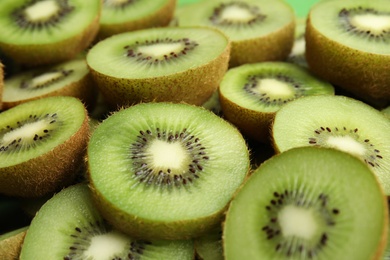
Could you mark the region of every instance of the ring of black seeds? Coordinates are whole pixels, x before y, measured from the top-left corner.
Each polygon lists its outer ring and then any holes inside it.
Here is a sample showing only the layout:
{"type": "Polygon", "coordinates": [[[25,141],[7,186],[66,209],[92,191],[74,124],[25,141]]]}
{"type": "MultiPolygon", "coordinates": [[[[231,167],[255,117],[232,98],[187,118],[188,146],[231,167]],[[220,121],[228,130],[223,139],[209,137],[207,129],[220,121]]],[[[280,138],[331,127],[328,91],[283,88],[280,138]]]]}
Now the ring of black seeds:
{"type": "Polygon", "coordinates": [[[51,70],[44,73],[59,72],[61,72],[61,75],[51,79],[50,80],[38,85],[33,86],[32,81],[32,79],[36,77],[42,75],[40,74],[36,74],[30,79],[22,80],[19,87],[22,89],[26,89],[35,90],[41,89],[49,86],[52,84],[57,82],[63,79],[68,76],[74,72],[74,70],[51,70]]]}
{"type": "Polygon", "coordinates": [[[56,27],[58,23],[65,19],[74,9],[74,7],[69,5],[69,0],[55,0],[59,7],[59,11],[55,14],[48,18],[44,20],[34,21],[29,20],[25,13],[25,9],[31,6],[40,1],[41,0],[30,0],[22,6],[14,10],[12,14],[13,19],[19,27],[24,28],[30,30],[37,30],[48,29],[56,27]]]}
{"type": "Polygon", "coordinates": [[[139,0],[135,0],[117,1],[107,0],[103,0],[103,4],[105,7],[119,9],[124,9],[128,6],[133,4],[137,2],[139,2],[139,0]]]}
{"type": "Polygon", "coordinates": [[[372,144],[370,140],[365,138],[361,137],[358,131],[358,128],[350,129],[344,127],[336,127],[332,128],[328,127],[322,127],[322,126],[314,130],[314,137],[309,137],[308,140],[309,145],[318,146],[325,146],[327,145],[325,137],[329,137],[329,135],[337,137],[350,136],[363,145],[364,145],[367,151],[363,161],[372,167],[380,167],[380,162],[383,158],[379,150],[375,148],[374,144],[372,144]]]}
{"type": "Polygon", "coordinates": [[[210,159],[207,153],[206,148],[202,145],[201,140],[193,135],[185,129],[174,133],[162,131],[158,128],[151,130],[140,131],[136,141],[130,145],[130,156],[132,161],[134,173],[133,177],[140,183],[143,183],[148,186],[152,186],[162,188],[168,187],[169,188],[175,187],[179,188],[194,183],[201,175],[203,171],[203,163],[210,159]],[[149,167],[145,153],[148,146],[155,139],[161,140],[170,143],[179,142],[182,146],[188,152],[192,159],[186,171],[182,172],[176,172],[169,168],[161,170],[156,170],[149,167]]]}
{"type": "Polygon", "coordinates": [[[297,255],[301,256],[306,255],[308,259],[314,259],[323,246],[325,246],[331,238],[327,232],[323,232],[320,236],[319,239],[315,245],[309,248],[305,240],[297,237],[287,238],[283,238],[281,228],[278,222],[277,215],[284,206],[291,205],[307,209],[312,208],[319,212],[329,229],[333,227],[337,224],[336,217],[342,213],[338,208],[329,207],[329,197],[322,193],[318,195],[317,200],[318,201],[310,202],[304,199],[305,198],[304,194],[294,191],[286,190],[282,192],[274,192],[272,198],[269,203],[265,208],[270,219],[269,223],[261,228],[261,230],[266,237],[266,239],[275,241],[276,247],[273,249],[280,254],[282,254],[289,258],[297,255]]]}

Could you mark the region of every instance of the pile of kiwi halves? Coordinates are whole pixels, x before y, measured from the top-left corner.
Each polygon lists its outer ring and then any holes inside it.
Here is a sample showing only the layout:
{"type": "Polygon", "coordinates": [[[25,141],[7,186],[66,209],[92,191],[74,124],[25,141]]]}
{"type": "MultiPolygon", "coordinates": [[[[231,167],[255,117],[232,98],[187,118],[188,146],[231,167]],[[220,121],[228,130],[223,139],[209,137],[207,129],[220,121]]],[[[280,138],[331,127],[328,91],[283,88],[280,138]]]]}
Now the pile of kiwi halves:
{"type": "Polygon", "coordinates": [[[390,259],[389,220],[390,172],[390,48],[390,6],[388,0],[326,0],[313,5],[306,17],[297,17],[292,6],[282,0],[201,0],[188,4],[173,0],[0,0],[0,259],[100,260],[123,259],[231,260],[242,259],[390,259]]]}

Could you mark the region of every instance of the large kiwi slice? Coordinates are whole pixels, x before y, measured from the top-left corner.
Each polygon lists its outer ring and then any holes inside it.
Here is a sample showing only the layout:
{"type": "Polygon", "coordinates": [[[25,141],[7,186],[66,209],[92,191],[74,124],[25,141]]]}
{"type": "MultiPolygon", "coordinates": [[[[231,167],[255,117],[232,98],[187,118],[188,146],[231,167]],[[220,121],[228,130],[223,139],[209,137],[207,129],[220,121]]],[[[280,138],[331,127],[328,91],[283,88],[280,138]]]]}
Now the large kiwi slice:
{"type": "Polygon", "coordinates": [[[66,260],[77,259],[92,259],[96,260],[115,259],[166,259],[189,260],[193,258],[194,252],[193,241],[156,241],[136,240],[118,231],[107,225],[93,204],[90,191],[87,185],[83,184],[77,185],[68,187],[55,195],[44,204],[32,221],[25,238],[20,256],[20,260],[27,259],[62,259],[66,260]]]}
{"type": "Polygon", "coordinates": [[[204,0],[181,9],[176,15],[179,26],[189,26],[202,25],[217,28],[225,33],[232,40],[232,49],[231,53],[230,66],[237,66],[242,64],[266,61],[283,60],[287,57],[291,50],[294,39],[295,20],[294,13],[291,7],[283,1],[275,0],[271,1],[263,0],[216,0],[214,1],[204,0]]]}
{"type": "Polygon", "coordinates": [[[21,250],[22,244],[28,228],[28,226],[26,226],[21,228],[8,232],[4,234],[0,235],[0,259],[5,260],[12,260],[19,259],[19,255],[21,250]]]}
{"type": "Polygon", "coordinates": [[[217,88],[224,74],[227,70],[230,50],[230,43],[227,37],[219,31],[211,28],[186,28],[171,27],[140,30],[115,35],[100,42],[91,49],[87,56],[87,62],[91,69],[93,77],[106,100],[113,106],[126,106],[133,103],[155,101],[186,102],[192,104],[200,105],[206,101],[217,88]]]}
{"type": "Polygon", "coordinates": [[[6,79],[4,83],[4,88],[3,103],[4,109],[10,108],[22,103],[32,100],[50,96],[71,96],[79,98],[88,105],[88,108],[92,109],[97,97],[97,90],[89,72],[85,59],[76,59],[53,66],[25,71],[14,75],[6,79]]]}
{"type": "Polygon", "coordinates": [[[343,88],[369,103],[376,106],[385,106],[390,104],[390,92],[387,88],[390,84],[389,68],[390,58],[390,49],[388,48],[390,40],[390,6],[387,0],[370,1],[362,0],[349,0],[343,1],[331,0],[329,1],[321,1],[313,7],[309,15],[306,33],[306,59],[311,70],[321,77],[343,88]]]}
{"type": "Polygon", "coordinates": [[[270,143],[270,127],[276,111],[280,109],[285,104],[297,98],[310,95],[334,94],[334,88],[330,84],[315,77],[307,70],[297,65],[285,62],[263,62],[261,63],[246,64],[235,68],[230,69],[224,76],[219,88],[220,101],[223,113],[227,120],[234,124],[247,136],[255,140],[266,143],[270,143]]]}
{"type": "Polygon", "coordinates": [[[272,132],[275,149],[281,152],[285,151],[294,147],[303,146],[316,146],[331,147],[342,150],[356,156],[366,163],[376,174],[387,195],[390,194],[390,121],[381,112],[362,102],[343,96],[336,96],[324,95],[322,96],[313,96],[300,98],[283,106],[276,114],[272,128],[272,132]]]}
{"type": "Polygon", "coordinates": [[[90,183],[97,204],[104,217],[117,228],[129,234],[142,238],[180,239],[198,236],[218,225],[222,221],[223,213],[233,195],[245,178],[250,168],[248,149],[240,132],[227,122],[205,108],[183,104],[161,103],[142,103],[117,112],[101,123],[92,134],[87,151],[90,183]]]}
{"type": "Polygon", "coordinates": [[[386,244],[388,223],[388,213],[387,202],[382,190],[375,176],[365,164],[355,157],[336,149],[312,147],[302,147],[289,150],[274,157],[262,164],[251,176],[231,203],[226,216],[223,233],[223,243],[225,259],[319,259],[380,259],[386,244]]]}
{"type": "Polygon", "coordinates": [[[101,5],[101,1],[91,0],[2,0],[0,3],[0,46],[6,55],[12,57],[16,62],[29,65],[50,64],[70,59],[86,48],[92,41],[97,33],[99,26],[99,21],[101,5]]]}
{"type": "Polygon", "coordinates": [[[76,175],[78,168],[83,164],[83,157],[87,143],[89,130],[87,112],[81,101],[77,98],[60,96],[44,98],[24,103],[5,111],[0,114],[0,192],[8,195],[28,197],[38,197],[54,191],[66,183],[70,183],[76,175]]]}
{"type": "Polygon", "coordinates": [[[100,21],[99,38],[105,38],[112,35],[124,32],[137,30],[154,27],[159,27],[168,25],[172,19],[176,4],[176,0],[141,0],[143,1],[135,0],[103,0],[102,15],[100,21]]]}

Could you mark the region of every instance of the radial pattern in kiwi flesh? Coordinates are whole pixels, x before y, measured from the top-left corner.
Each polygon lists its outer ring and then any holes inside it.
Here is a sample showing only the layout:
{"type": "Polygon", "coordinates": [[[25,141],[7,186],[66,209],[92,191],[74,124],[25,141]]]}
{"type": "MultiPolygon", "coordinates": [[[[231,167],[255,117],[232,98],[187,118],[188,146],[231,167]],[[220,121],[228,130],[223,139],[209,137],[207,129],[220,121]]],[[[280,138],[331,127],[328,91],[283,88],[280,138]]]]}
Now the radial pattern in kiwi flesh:
{"type": "Polygon", "coordinates": [[[92,135],[87,151],[90,182],[99,208],[105,218],[119,229],[138,237],[174,239],[194,237],[202,234],[219,224],[222,219],[222,215],[233,195],[245,178],[249,170],[249,158],[247,146],[239,131],[219,117],[206,109],[185,104],[157,103],[144,103],[117,112],[101,123],[92,135]]]}
{"type": "Polygon", "coordinates": [[[358,259],[380,259],[386,243],[388,222],[388,212],[386,199],[376,178],[365,164],[355,157],[336,149],[313,147],[300,147],[282,153],[263,163],[251,176],[231,203],[226,216],[223,233],[223,242],[225,259],[358,259]]]}

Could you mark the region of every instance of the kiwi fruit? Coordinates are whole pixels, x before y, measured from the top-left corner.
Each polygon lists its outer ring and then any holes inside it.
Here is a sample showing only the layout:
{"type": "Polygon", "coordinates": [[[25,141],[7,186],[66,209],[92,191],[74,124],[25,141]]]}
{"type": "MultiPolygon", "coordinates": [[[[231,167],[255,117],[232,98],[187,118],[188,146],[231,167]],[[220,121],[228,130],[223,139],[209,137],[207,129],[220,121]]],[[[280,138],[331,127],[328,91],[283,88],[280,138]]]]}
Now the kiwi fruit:
{"type": "Polygon", "coordinates": [[[30,197],[39,197],[55,191],[67,184],[72,182],[76,175],[78,169],[83,164],[85,149],[87,145],[89,128],[86,108],[79,99],[72,97],[58,96],[44,98],[27,102],[14,107],[5,111],[0,114],[0,192],[9,196],[30,197]]]}
{"type": "Polygon", "coordinates": [[[211,111],[217,115],[222,116],[222,111],[220,102],[219,97],[219,93],[218,89],[217,89],[206,102],[203,103],[202,106],[203,107],[211,111]]]}
{"type": "Polygon", "coordinates": [[[3,100],[4,78],[4,66],[2,62],[0,60],[0,111],[2,111],[3,107],[3,100]]]}
{"type": "Polygon", "coordinates": [[[57,63],[74,58],[79,53],[90,45],[98,32],[101,7],[101,1],[91,0],[2,0],[0,4],[0,26],[1,30],[0,39],[0,47],[6,55],[12,58],[18,63],[28,66],[32,66],[57,63]]]}
{"type": "Polygon", "coordinates": [[[0,259],[5,260],[12,260],[19,259],[19,256],[23,242],[25,236],[28,228],[28,226],[26,226],[21,228],[8,232],[4,234],[0,235],[0,259]]]}
{"type": "Polygon", "coordinates": [[[281,152],[300,146],[313,146],[330,147],[344,151],[356,156],[366,163],[378,178],[385,191],[386,195],[390,194],[390,121],[378,110],[360,101],[348,97],[342,96],[323,95],[317,96],[303,97],[287,104],[280,109],[276,114],[272,127],[273,144],[276,151],[281,152]]]}
{"type": "Polygon", "coordinates": [[[115,35],[96,44],[87,54],[87,61],[97,85],[106,101],[110,106],[116,108],[142,102],[160,101],[173,102],[185,102],[191,104],[200,105],[208,99],[217,88],[228,67],[230,48],[230,42],[226,36],[216,29],[196,27],[165,27],[140,30],[115,35]]]}
{"type": "Polygon", "coordinates": [[[308,67],[305,56],[305,38],[306,22],[306,18],[298,18],[300,17],[296,18],[296,23],[295,34],[294,43],[291,51],[287,59],[287,61],[304,67],[308,67]]]}
{"type": "MultiPolygon", "coordinates": [[[[390,232],[390,225],[388,228],[388,238],[387,243],[386,245],[384,254],[382,259],[385,260],[390,260],[390,238],[389,240],[390,232]]],[[[390,197],[387,197],[388,207],[390,210],[390,197]]],[[[390,217],[389,220],[390,222],[390,217]]]]}
{"type": "Polygon", "coordinates": [[[270,143],[270,128],[276,111],[288,102],[301,97],[311,95],[334,94],[334,89],[332,85],[315,77],[307,70],[297,65],[285,62],[263,62],[259,63],[246,64],[230,69],[224,76],[219,88],[219,92],[221,107],[225,118],[239,128],[245,136],[259,142],[270,143]]]}
{"type": "Polygon", "coordinates": [[[36,68],[21,72],[10,77],[5,80],[4,84],[3,105],[4,109],[8,109],[22,103],[41,98],[51,96],[71,96],[76,97],[83,101],[86,106],[92,111],[97,98],[97,90],[88,69],[85,59],[74,59],[74,60],[63,62],[63,63],[42,68],[36,68]]]}
{"type": "Polygon", "coordinates": [[[230,62],[230,67],[238,66],[242,64],[269,61],[285,60],[289,54],[293,45],[294,40],[295,20],[294,11],[288,4],[283,1],[277,0],[270,1],[262,0],[217,0],[213,1],[203,0],[185,7],[176,14],[179,26],[190,26],[201,25],[216,28],[222,31],[231,39],[232,43],[230,62]]]}
{"type": "Polygon", "coordinates": [[[354,156],[332,148],[308,147],[299,147],[284,152],[273,157],[265,162],[251,175],[232,201],[226,215],[223,230],[223,246],[225,259],[319,259],[381,259],[386,244],[388,224],[388,210],[386,198],[375,176],[368,166],[354,156]]]}
{"type": "Polygon", "coordinates": [[[167,26],[172,19],[176,4],[176,0],[145,0],[141,1],[133,0],[104,0],[103,2],[98,39],[102,39],[117,34],[129,31],[133,31],[147,28],[167,26]]]}
{"type": "Polygon", "coordinates": [[[390,106],[389,106],[385,108],[380,111],[384,114],[384,115],[390,119],[390,106]]]}
{"type": "Polygon", "coordinates": [[[137,240],[120,232],[108,225],[97,210],[93,203],[90,190],[86,184],[79,184],[70,186],[56,194],[41,207],[38,213],[32,221],[25,238],[20,256],[20,260],[29,259],[62,259],[66,260],[77,259],[162,259],[166,259],[189,260],[193,258],[194,252],[194,246],[192,240],[182,241],[157,241],[137,240]],[[43,251],[42,248],[48,248],[43,251]]]}
{"type": "Polygon", "coordinates": [[[195,239],[194,241],[196,254],[196,259],[199,260],[222,260],[224,259],[223,255],[222,240],[222,232],[221,227],[219,227],[215,229],[200,237],[195,239]]]}
{"type": "Polygon", "coordinates": [[[236,128],[210,111],[201,107],[185,104],[158,102],[138,104],[114,113],[100,124],[92,134],[87,150],[87,161],[90,185],[97,206],[105,219],[119,230],[141,239],[187,239],[203,235],[220,224],[229,202],[246,177],[250,169],[249,153],[244,139],[236,128]]]}
{"type": "Polygon", "coordinates": [[[370,1],[360,0],[348,0],[344,1],[330,0],[328,1],[321,1],[314,5],[309,13],[305,36],[306,44],[306,57],[309,68],[316,74],[335,85],[352,93],[362,100],[376,107],[384,107],[390,104],[390,93],[387,88],[390,83],[389,65],[390,61],[390,51],[388,47],[390,40],[390,7],[387,0],[370,1]]]}

